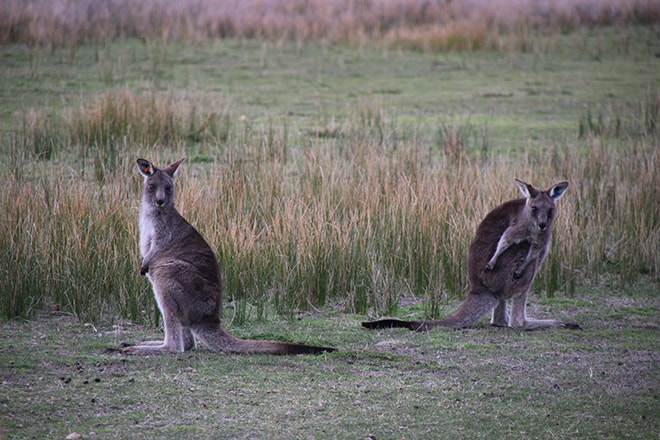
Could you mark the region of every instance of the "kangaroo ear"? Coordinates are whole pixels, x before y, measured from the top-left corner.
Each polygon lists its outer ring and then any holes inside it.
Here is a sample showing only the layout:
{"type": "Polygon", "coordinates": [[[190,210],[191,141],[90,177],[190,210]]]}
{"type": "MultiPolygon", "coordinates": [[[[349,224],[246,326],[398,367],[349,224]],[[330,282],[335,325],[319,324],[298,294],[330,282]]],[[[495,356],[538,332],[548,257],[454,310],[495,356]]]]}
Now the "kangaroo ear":
{"type": "Polygon", "coordinates": [[[522,181],[516,178],[515,180],[521,192],[525,197],[526,198],[531,198],[535,197],[538,193],[538,190],[532,185],[522,181]]]}
{"type": "Polygon", "coordinates": [[[172,177],[174,177],[180,165],[185,159],[185,157],[182,157],[182,158],[166,167],[163,171],[167,172],[166,173],[172,177]]]}
{"type": "Polygon", "coordinates": [[[154,174],[156,170],[158,169],[154,166],[148,161],[144,159],[138,158],[137,161],[136,161],[140,172],[143,176],[148,177],[154,174]]]}
{"type": "Polygon", "coordinates": [[[569,186],[569,182],[565,181],[556,184],[548,190],[548,193],[552,199],[558,200],[564,193],[568,187],[569,186]]]}

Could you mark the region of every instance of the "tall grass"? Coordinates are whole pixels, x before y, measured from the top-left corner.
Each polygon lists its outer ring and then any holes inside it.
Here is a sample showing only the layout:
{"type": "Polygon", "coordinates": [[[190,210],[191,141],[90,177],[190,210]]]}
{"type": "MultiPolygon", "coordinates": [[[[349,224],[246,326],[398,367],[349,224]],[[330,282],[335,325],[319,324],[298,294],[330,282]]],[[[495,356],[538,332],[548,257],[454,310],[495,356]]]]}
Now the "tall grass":
{"type": "Polygon", "coordinates": [[[231,123],[227,109],[209,112],[200,110],[199,97],[178,97],[173,94],[159,95],[155,93],[135,94],[126,89],[110,90],[83,102],[76,108],[67,110],[64,118],[56,118],[44,112],[33,109],[21,114],[20,127],[10,133],[3,143],[3,152],[8,159],[10,171],[17,177],[24,173],[24,167],[29,160],[48,160],[60,153],[72,153],[85,164],[80,167],[84,175],[92,176],[99,181],[103,181],[119,167],[124,159],[125,152],[136,145],[147,147],[158,146],[175,149],[186,143],[216,143],[226,141],[231,123]]]}
{"type": "Polygon", "coordinates": [[[216,38],[256,38],[279,42],[287,40],[302,42],[307,40],[363,44],[368,41],[378,41],[394,47],[404,47],[427,50],[470,50],[499,49],[530,50],[530,36],[536,33],[565,33],[582,26],[645,24],[657,23],[660,18],[660,7],[657,2],[646,0],[578,0],[574,1],[496,0],[447,1],[443,0],[420,1],[398,0],[315,0],[303,1],[269,0],[196,0],[183,3],[171,0],[136,2],[128,0],[30,0],[6,0],[0,3],[0,44],[21,43],[32,46],[69,47],[73,56],[77,46],[84,43],[92,43],[98,46],[117,38],[139,38],[146,41],[179,39],[193,42],[216,38]]]}
{"type": "MultiPolygon", "coordinates": [[[[619,137],[591,133],[571,144],[551,147],[546,152],[494,157],[482,148],[428,149],[411,138],[398,138],[381,109],[376,122],[357,113],[338,123],[337,136],[310,138],[301,145],[290,146],[286,124],[256,130],[229,117],[223,143],[212,145],[216,153],[203,163],[191,158],[179,174],[178,208],[210,242],[222,265],[226,297],[233,298],[235,321],[267,316],[271,303],[279,313],[292,314],[299,310],[333,304],[357,313],[395,313],[400,297],[413,295],[425,304],[426,314],[434,316],[445,297],[462,298],[467,286],[466,253],[474,230],[488,211],[505,200],[519,196],[512,177],[518,177],[546,188],[562,178],[572,182],[567,195],[560,201],[552,247],[536,286],[547,294],[570,294],[583,283],[609,276],[613,282],[628,282],[645,273],[657,278],[660,267],[660,229],[657,131],[648,130],[619,137]]],[[[38,153],[21,156],[5,179],[0,198],[0,246],[7,251],[0,262],[0,311],[5,318],[27,315],[46,306],[72,311],[85,320],[98,320],[101,312],[146,321],[153,320],[153,302],[147,281],[138,275],[137,214],[141,183],[134,162],[136,151],[162,165],[184,153],[182,142],[163,149],[160,138],[148,138],[151,127],[188,117],[184,110],[168,110],[169,101],[111,93],[90,102],[91,107],[52,132],[116,148],[115,169],[101,180],[83,172],[88,160],[76,158],[79,146],[60,153],[49,161],[37,160],[38,153]],[[106,126],[124,111],[132,108],[131,115],[115,125],[106,126]],[[156,120],[134,117],[155,109],[156,120]]],[[[3,138],[3,150],[18,150],[26,135],[19,130],[14,138],[3,138]]],[[[622,120],[641,120],[654,102],[650,98],[622,120]]],[[[447,133],[461,133],[461,129],[443,129],[447,133]]]]}
{"type": "Polygon", "coordinates": [[[3,211],[0,238],[1,247],[7,250],[0,267],[1,313],[6,318],[26,315],[45,307],[70,311],[87,320],[94,320],[104,317],[108,311],[138,320],[144,319],[147,292],[141,285],[133,269],[136,263],[135,235],[137,231],[135,224],[129,220],[133,216],[128,202],[126,189],[119,181],[106,183],[103,187],[76,179],[70,180],[59,173],[26,180],[10,181],[0,197],[3,211]]]}

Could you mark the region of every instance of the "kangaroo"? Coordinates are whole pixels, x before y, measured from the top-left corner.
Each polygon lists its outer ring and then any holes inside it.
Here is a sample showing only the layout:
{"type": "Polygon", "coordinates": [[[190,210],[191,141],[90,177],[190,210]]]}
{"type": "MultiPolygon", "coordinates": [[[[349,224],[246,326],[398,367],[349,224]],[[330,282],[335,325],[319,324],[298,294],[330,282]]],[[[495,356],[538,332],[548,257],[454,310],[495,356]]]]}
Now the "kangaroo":
{"type": "MultiPolygon", "coordinates": [[[[542,198],[535,203],[527,203],[510,221],[509,225],[499,239],[495,252],[486,265],[485,270],[489,271],[493,270],[499,256],[514,244],[518,244],[527,241],[530,245],[525,259],[514,272],[514,278],[520,278],[528,265],[533,261],[537,260],[541,253],[546,253],[549,245],[550,235],[545,233],[553,218],[555,201],[560,198],[568,185],[567,181],[565,186],[559,191],[555,185],[555,192],[550,194],[550,200],[542,198]]],[[[532,186],[516,178],[516,183],[528,202],[540,192],[532,186]]]]}
{"type": "Polygon", "coordinates": [[[569,186],[569,182],[559,182],[544,192],[521,180],[515,179],[524,198],[507,201],[494,209],[486,216],[478,227],[468,252],[468,267],[469,291],[464,301],[454,313],[442,319],[425,321],[404,321],[396,319],[386,319],[361,323],[368,329],[399,327],[417,331],[424,331],[437,326],[455,328],[468,327],[476,322],[484,315],[492,311],[491,324],[495,326],[528,329],[559,327],[579,329],[579,325],[548,319],[533,319],[526,316],[526,303],[531,285],[548,251],[556,204],[569,186]],[[511,304],[511,315],[507,309],[507,303],[511,304]]]}
{"type": "Polygon", "coordinates": [[[145,159],[136,159],[139,170],[144,177],[144,188],[139,211],[140,250],[142,257],[140,273],[146,275],[152,285],[156,300],[164,321],[165,336],[163,341],[148,341],[124,347],[122,351],[134,354],[149,354],[186,351],[195,348],[197,339],[203,341],[211,350],[222,353],[263,353],[288,355],[330,352],[335,348],[270,341],[245,340],[233,336],[221,326],[219,315],[221,304],[221,276],[219,264],[213,251],[198,231],[183,218],[175,208],[174,177],[184,157],[161,170],[145,159]]]}

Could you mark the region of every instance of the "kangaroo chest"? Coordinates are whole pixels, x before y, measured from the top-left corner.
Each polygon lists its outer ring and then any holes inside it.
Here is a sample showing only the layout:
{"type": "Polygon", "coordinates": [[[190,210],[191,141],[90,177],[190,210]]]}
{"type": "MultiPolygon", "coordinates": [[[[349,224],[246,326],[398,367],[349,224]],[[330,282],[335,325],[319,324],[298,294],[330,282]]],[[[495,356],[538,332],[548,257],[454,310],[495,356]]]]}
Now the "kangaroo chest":
{"type": "Polygon", "coordinates": [[[139,229],[140,231],[140,251],[143,257],[156,251],[165,249],[172,238],[172,226],[170,220],[171,214],[155,210],[145,210],[140,213],[139,229]]]}

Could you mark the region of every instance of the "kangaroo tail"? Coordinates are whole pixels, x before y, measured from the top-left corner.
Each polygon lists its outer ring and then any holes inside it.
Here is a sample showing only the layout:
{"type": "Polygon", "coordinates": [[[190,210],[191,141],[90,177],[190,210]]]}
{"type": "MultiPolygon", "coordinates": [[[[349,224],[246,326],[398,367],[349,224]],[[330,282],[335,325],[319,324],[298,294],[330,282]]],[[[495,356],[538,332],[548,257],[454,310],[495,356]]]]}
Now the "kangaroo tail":
{"type": "Polygon", "coordinates": [[[466,298],[456,311],[447,317],[437,320],[415,321],[404,321],[396,319],[385,319],[368,322],[363,322],[362,326],[370,329],[393,328],[407,328],[413,331],[425,331],[435,327],[464,328],[473,324],[490,311],[498,304],[498,299],[489,293],[477,294],[470,292],[466,298]]]}
{"type": "Polygon", "coordinates": [[[406,328],[414,331],[424,323],[424,321],[405,321],[397,319],[382,319],[377,321],[362,322],[362,326],[368,329],[398,328],[406,328]]]}
{"type": "Polygon", "coordinates": [[[330,347],[325,347],[266,340],[250,340],[238,338],[229,333],[218,323],[195,324],[192,328],[193,333],[212,350],[221,353],[259,353],[279,355],[316,354],[335,351],[337,349],[330,347]]]}

